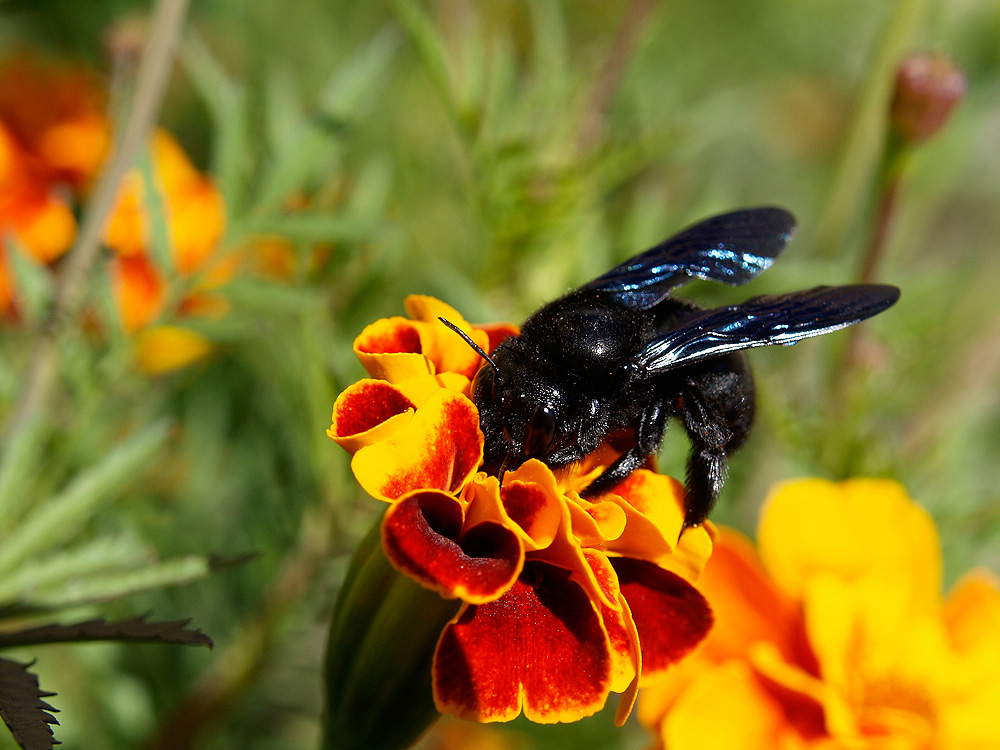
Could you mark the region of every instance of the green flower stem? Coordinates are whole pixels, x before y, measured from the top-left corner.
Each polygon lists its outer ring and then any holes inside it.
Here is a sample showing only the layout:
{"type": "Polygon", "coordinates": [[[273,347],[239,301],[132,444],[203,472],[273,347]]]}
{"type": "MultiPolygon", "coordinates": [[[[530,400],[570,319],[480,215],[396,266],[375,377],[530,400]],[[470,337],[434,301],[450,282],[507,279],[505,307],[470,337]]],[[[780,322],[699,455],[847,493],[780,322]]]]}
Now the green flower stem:
{"type": "MultiPolygon", "coordinates": [[[[891,238],[891,233],[895,222],[901,185],[901,178],[911,159],[914,150],[912,145],[906,142],[890,129],[886,134],[875,188],[872,199],[875,208],[866,252],[860,267],[857,279],[858,283],[873,283],[877,281],[878,273],[891,238]]],[[[841,429],[831,431],[831,435],[836,435],[841,441],[851,416],[857,373],[863,362],[864,329],[860,326],[853,326],[846,332],[846,341],[839,353],[830,381],[832,397],[830,401],[834,423],[841,425],[841,429]]]]}
{"type": "Polygon", "coordinates": [[[460,601],[443,599],[394,570],[381,549],[380,526],[378,522],[358,547],[338,599],[330,629],[325,668],[326,704],[324,750],[399,750],[412,744],[438,717],[431,692],[431,670],[435,645],[446,623],[458,612],[460,601]]]}

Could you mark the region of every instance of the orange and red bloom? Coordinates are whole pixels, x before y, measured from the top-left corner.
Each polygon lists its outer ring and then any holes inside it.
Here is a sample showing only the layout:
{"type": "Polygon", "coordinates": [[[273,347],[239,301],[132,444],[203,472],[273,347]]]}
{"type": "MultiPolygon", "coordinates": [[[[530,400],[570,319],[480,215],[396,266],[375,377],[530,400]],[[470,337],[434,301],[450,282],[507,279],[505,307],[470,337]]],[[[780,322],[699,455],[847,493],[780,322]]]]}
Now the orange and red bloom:
{"type": "Polygon", "coordinates": [[[518,329],[509,325],[475,326],[434,298],[414,296],[405,301],[410,317],[380,320],[367,327],[355,341],[354,350],[371,377],[349,386],[336,401],[329,436],[353,455],[352,470],[366,492],[390,504],[381,523],[382,547],[392,566],[427,588],[463,603],[437,640],[432,673],[434,698],[439,711],[478,721],[507,721],[522,713],[536,722],[573,721],[600,710],[611,692],[625,693],[618,709],[621,722],[629,714],[638,686],[656,679],[704,638],[712,623],[711,611],[692,583],[712,551],[710,531],[703,527],[682,531],[684,490],[677,481],[643,468],[612,491],[589,502],[578,493],[616,457],[609,449],[558,475],[535,459],[506,474],[503,483],[481,471],[483,440],[478,413],[470,398],[471,379],[482,362],[477,354],[436,318],[443,315],[489,352],[518,329]]]}
{"type": "MultiPolygon", "coordinates": [[[[109,265],[116,306],[123,329],[135,336],[137,363],[147,373],[179,368],[207,354],[209,342],[191,329],[154,325],[161,316],[213,315],[225,310],[226,302],[211,291],[234,275],[237,258],[215,258],[225,225],[225,205],[211,181],[194,167],[178,143],[165,131],[157,130],[151,140],[152,184],[147,184],[138,168],[125,175],[104,233],[104,244],[115,253],[109,265]],[[151,204],[160,204],[168,249],[165,257],[153,258],[154,231],[151,204]]],[[[112,151],[112,124],[105,111],[106,96],[95,75],[82,67],[41,61],[24,53],[0,66],[0,231],[16,238],[20,249],[38,263],[49,264],[67,252],[78,230],[72,206],[85,195],[112,151]]],[[[0,317],[17,318],[19,311],[18,293],[3,240],[0,235],[0,317]]]]}
{"type": "Polygon", "coordinates": [[[721,529],[714,553],[698,584],[716,613],[716,625],[700,650],[642,696],[640,716],[667,749],[704,750],[984,750],[1000,746],[1000,586],[989,572],[973,572],[960,581],[945,600],[941,595],[941,558],[937,534],[931,519],[894,481],[859,479],[837,484],[816,479],[793,482],[777,487],[762,512],[757,547],[736,532],[721,529]]]}
{"type": "Polygon", "coordinates": [[[24,253],[38,263],[51,263],[64,254],[74,240],[77,227],[71,204],[73,194],[78,195],[88,187],[106,155],[110,142],[110,129],[103,115],[103,96],[93,77],[81,69],[58,64],[45,64],[23,53],[0,65],[0,233],[0,317],[16,318],[19,311],[18,295],[7,254],[11,252],[5,235],[13,236],[24,253]]]}

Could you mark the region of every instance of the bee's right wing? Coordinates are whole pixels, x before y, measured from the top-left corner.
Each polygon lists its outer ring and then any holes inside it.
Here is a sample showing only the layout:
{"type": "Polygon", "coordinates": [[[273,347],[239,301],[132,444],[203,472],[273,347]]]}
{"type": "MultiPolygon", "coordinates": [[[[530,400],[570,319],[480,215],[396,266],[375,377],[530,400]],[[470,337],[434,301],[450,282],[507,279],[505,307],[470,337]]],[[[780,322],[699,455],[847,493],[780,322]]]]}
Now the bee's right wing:
{"type": "Polygon", "coordinates": [[[638,309],[648,309],[664,299],[672,288],[695,278],[715,281],[735,286],[744,284],[769,267],[791,239],[795,226],[794,216],[781,208],[761,207],[736,211],[706,219],[625,262],[582,287],[607,293],[629,306],[638,309]]]}
{"type": "Polygon", "coordinates": [[[895,303],[900,291],[894,286],[864,284],[832,287],[824,286],[789,294],[758,296],[738,305],[700,312],[651,342],[637,357],[635,364],[648,374],[659,374],[730,352],[776,344],[791,345],[802,339],[827,333],[855,324],[886,309],[895,303]]]}

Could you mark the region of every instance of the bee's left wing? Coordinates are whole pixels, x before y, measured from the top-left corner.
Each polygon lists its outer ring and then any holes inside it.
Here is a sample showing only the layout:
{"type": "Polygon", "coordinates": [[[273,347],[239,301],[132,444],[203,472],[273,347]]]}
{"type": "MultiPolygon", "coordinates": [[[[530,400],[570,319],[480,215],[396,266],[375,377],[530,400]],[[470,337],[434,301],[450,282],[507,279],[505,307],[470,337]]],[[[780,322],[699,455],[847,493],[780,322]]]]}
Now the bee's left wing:
{"type": "Polygon", "coordinates": [[[679,327],[667,331],[648,345],[637,357],[636,364],[649,374],[658,374],[720,355],[740,350],[771,345],[791,345],[802,339],[827,333],[852,325],[883,311],[895,303],[899,296],[899,290],[891,285],[822,286],[789,294],[758,296],[738,305],[705,311],[685,320],[679,327]]]}
{"type": "Polygon", "coordinates": [[[772,207],[758,207],[731,212],[706,219],[623,263],[582,287],[586,290],[599,290],[636,309],[648,309],[664,299],[672,288],[695,278],[710,280],[735,286],[744,284],[769,267],[791,239],[795,226],[794,216],[783,209],[772,207]]]}

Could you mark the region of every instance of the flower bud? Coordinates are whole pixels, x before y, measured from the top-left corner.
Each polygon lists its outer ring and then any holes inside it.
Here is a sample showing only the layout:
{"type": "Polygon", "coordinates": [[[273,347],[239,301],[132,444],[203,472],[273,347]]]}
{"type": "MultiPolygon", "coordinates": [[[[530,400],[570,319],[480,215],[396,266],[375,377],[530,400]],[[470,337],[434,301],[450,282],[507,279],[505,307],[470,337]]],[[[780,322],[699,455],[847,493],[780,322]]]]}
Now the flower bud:
{"type": "Polygon", "coordinates": [[[459,609],[460,601],[444,599],[394,570],[383,553],[378,523],[357,548],[338,598],[331,625],[325,663],[326,703],[324,749],[329,750],[394,750],[409,747],[438,717],[432,694],[431,671],[435,647],[444,627],[459,609]]]}
{"type": "Polygon", "coordinates": [[[898,69],[890,110],[890,117],[893,130],[905,143],[916,145],[938,132],[945,124],[952,111],[964,94],[967,86],[966,78],[962,71],[946,57],[940,54],[922,54],[912,56],[903,62],[898,69]]]}

